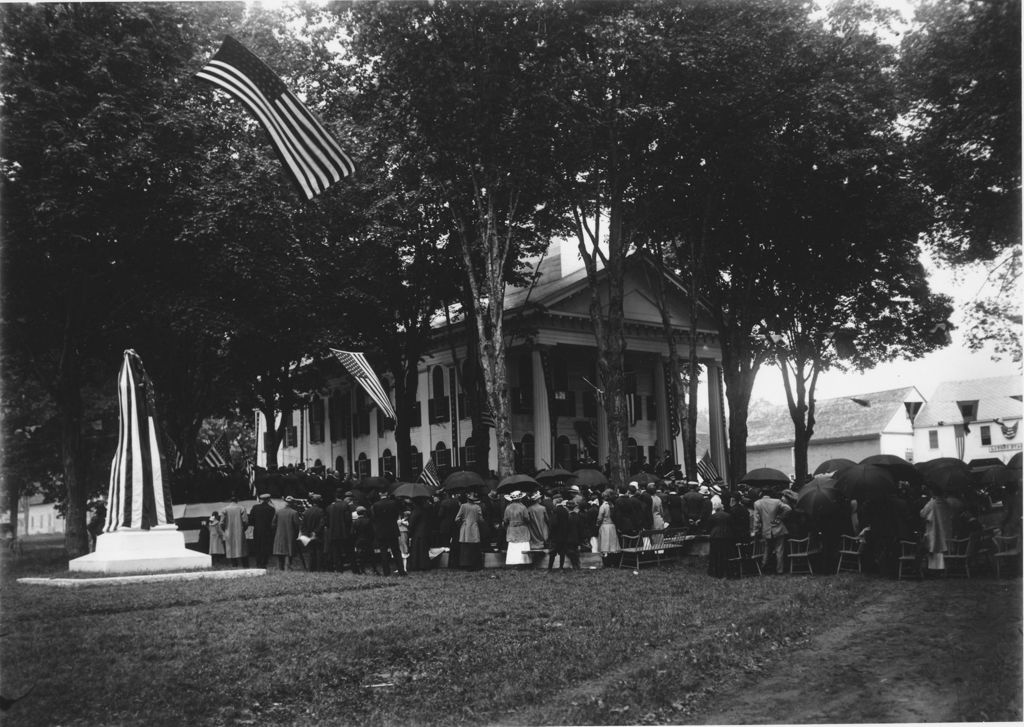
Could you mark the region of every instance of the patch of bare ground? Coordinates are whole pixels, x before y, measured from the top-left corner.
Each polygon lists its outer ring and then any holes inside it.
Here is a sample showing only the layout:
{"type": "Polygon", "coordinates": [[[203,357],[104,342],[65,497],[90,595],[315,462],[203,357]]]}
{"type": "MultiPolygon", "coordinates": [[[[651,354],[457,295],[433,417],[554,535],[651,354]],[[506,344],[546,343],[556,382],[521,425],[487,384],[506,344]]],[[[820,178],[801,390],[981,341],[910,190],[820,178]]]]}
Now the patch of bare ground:
{"type": "Polygon", "coordinates": [[[762,666],[761,677],[704,705],[693,723],[718,724],[1009,721],[1022,720],[1021,685],[1021,581],[935,579],[922,582],[893,582],[877,601],[863,608],[846,622],[813,634],[806,643],[762,666]]]}

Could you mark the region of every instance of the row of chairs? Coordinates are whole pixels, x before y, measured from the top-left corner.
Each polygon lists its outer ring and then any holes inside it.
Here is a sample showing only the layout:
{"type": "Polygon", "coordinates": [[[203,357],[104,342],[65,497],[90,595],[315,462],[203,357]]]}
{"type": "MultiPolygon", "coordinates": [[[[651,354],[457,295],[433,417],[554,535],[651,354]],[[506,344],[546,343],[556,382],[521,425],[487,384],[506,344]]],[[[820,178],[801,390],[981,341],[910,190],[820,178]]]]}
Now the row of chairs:
{"type": "MultiPolygon", "coordinates": [[[[740,577],[754,572],[762,576],[762,564],[767,548],[767,542],[760,538],[749,542],[736,544],[737,555],[729,559],[733,571],[740,577]]],[[[790,573],[814,573],[811,557],[822,552],[821,545],[813,535],[800,539],[787,539],[787,557],[790,573]]]]}
{"type": "MultiPolygon", "coordinates": [[[[994,567],[996,577],[1001,578],[1004,572],[1012,576],[1021,574],[1020,559],[1022,552],[1020,535],[1006,536],[988,532],[970,537],[946,540],[947,550],[943,556],[945,576],[971,578],[971,568],[983,568],[989,565],[994,567]]],[[[897,577],[900,581],[904,576],[923,577],[925,556],[921,554],[917,543],[909,541],[900,541],[901,552],[899,560],[897,577]]]]}
{"type": "MultiPolygon", "coordinates": [[[[993,563],[997,579],[1005,572],[1012,576],[1021,572],[1020,559],[1022,551],[1020,535],[1003,536],[990,533],[981,538],[948,539],[945,557],[945,575],[971,577],[971,567],[993,563]]],[[[768,545],[764,540],[758,539],[750,542],[736,544],[736,555],[730,559],[731,569],[740,577],[753,574],[762,575],[762,562],[768,545]]],[[[787,556],[790,573],[815,573],[811,557],[822,553],[821,545],[814,536],[787,540],[787,556]]],[[[862,572],[861,558],[864,545],[859,538],[842,534],[835,573],[846,571],[862,572]]],[[[901,552],[898,561],[897,580],[912,576],[923,577],[923,560],[918,543],[911,541],[900,541],[901,552]]]]}

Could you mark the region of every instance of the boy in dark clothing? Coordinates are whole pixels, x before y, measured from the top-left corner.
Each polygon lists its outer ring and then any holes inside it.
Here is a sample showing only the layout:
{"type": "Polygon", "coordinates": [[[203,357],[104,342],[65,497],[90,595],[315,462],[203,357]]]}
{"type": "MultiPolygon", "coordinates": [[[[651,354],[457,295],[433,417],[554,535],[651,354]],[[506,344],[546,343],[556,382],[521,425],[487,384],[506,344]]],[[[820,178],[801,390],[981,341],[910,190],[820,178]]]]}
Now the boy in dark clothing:
{"type": "Polygon", "coordinates": [[[576,503],[572,498],[562,503],[556,503],[553,516],[553,521],[549,532],[552,548],[549,557],[548,570],[552,569],[556,553],[559,557],[559,569],[563,569],[566,556],[568,556],[573,570],[580,570],[579,546],[581,535],[581,523],[579,514],[576,510],[576,503]]]}

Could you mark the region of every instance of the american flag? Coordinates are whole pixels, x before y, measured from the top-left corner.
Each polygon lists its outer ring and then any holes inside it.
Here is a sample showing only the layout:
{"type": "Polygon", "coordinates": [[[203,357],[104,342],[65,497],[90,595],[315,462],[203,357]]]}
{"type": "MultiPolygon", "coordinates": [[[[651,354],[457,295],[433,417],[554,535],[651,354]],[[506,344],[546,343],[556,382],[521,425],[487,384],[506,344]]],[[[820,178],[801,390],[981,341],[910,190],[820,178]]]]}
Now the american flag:
{"type": "Polygon", "coordinates": [[[702,458],[697,462],[696,466],[697,470],[704,482],[712,482],[721,480],[721,477],[712,459],[708,450],[706,450],[702,458]]]}
{"type": "Polygon", "coordinates": [[[174,523],[169,478],[165,476],[166,466],[159,447],[160,436],[157,420],[153,386],[135,350],[124,351],[123,362],[118,378],[119,428],[118,445],[112,462],[108,493],[108,509],[103,531],[107,533],[123,528],[138,529],[170,524],[174,523]]]}
{"type": "Polygon", "coordinates": [[[354,172],[354,164],[322,124],[287,88],[278,76],[256,56],[232,37],[226,36],[220,49],[196,77],[208,82],[232,95],[246,106],[268,133],[276,151],[302,193],[308,201],[325,190],[332,184],[354,172]]]}
{"type": "Polygon", "coordinates": [[[425,484],[438,490],[441,486],[439,473],[432,458],[428,458],[420,474],[419,479],[425,484]]]}
{"type": "Polygon", "coordinates": [[[203,462],[212,468],[219,468],[230,464],[230,444],[225,441],[222,433],[208,449],[203,458],[203,462]]]}
{"type": "Polygon", "coordinates": [[[496,426],[494,415],[492,410],[489,404],[485,402],[480,415],[480,425],[494,429],[496,426]]]}
{"type": "Polygon", "coordinates": [[[341,351],[331,348],[331,352],[342,363],[346,369],[359,383],[384,414],[392,419],[397,420],[396,415],[385,392],[378,378],[362,353],[341,351]]]}

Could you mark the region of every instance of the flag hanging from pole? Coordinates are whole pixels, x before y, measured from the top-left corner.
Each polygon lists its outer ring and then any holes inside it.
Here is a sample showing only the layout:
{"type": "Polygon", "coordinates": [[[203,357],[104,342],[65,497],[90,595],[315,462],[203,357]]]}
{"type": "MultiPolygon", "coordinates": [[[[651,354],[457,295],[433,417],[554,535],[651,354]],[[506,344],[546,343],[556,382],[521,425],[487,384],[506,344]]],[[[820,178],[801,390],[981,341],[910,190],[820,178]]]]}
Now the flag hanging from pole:
{"type": "Polygon", "coordinates": [[[419,479],[425,484],[439,490],[441,486],[439,474],[433,459],[428,457],[426,464],[420,474],[419,479]]]}
{"type": "Polygon", "coordinates": [[[224,441],[222,433],[209,448],[203,458],[203,462],[213,469],[230,465],[230,444],[224,441]]]}
{"type": "Polygon", "coordinates": [[[211,61],[195,76],[227,92],[245,105],[267,132],[278,155],[302,194],[310,200],[336,182],[354,172],[354,164],[323,125],[284,84],[270,68],[234,38],[226,36],[221,47],[211,61]]]}
{"type": "Polygon", "coordinates": [[[119,427],[118,445],[112,462],[108,493],[108,510],[103,532],[109,533],[121,529],[147,529],[174,523],[169,481],[166,464],[161,453],[153,386],[137,354],[129,348],[124,352],[122,366],[118,377],[119,427]]]}
{"type": "Polygon", "coordinates": [[[378,378],[362,353],[354,352],[348,352],[331,348],[331,352],[343,365],[346,369],[359,383],[384,414],[392,419],[398,420],[378,378]]]}
{"type": "Polygon", "coordinates": [[[697,462],[696,467],[703,481],[708,482],[714,482],[722,479],[712,459],[708,450],[706,450],[702,458],[697,462]]]}

